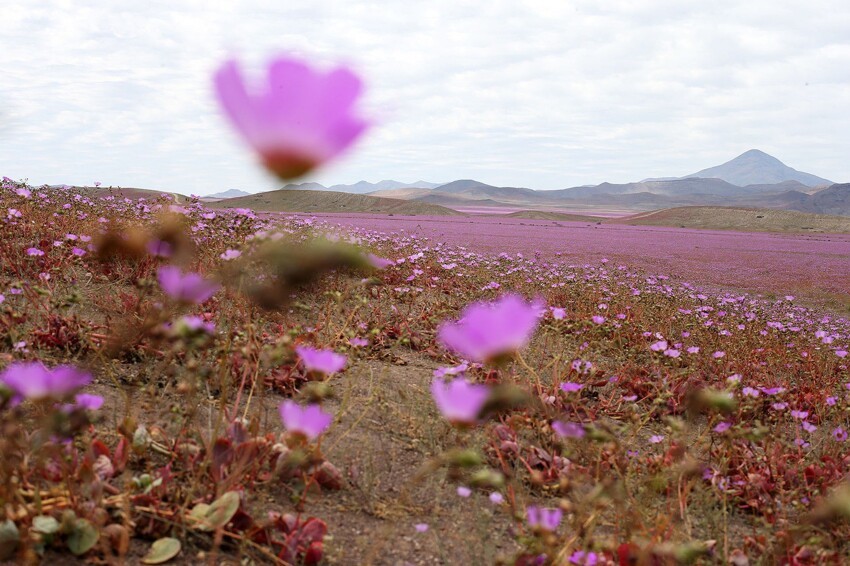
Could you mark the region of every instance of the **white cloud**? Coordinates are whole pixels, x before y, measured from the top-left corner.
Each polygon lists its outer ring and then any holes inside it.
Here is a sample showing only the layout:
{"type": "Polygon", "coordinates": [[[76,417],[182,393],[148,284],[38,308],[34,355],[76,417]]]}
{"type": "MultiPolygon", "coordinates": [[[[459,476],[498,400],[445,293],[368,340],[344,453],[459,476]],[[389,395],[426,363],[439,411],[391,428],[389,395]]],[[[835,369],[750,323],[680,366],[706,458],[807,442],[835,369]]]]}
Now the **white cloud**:
{"type": "Polygon", "coordinates": [[[280,52],[296,52],[327,65],[348,62],[366,77],[369,90],[364,107],[380,123],[350,156],[317,173],[316,179],[329,184],[388,178],[443,181],[473,177],[491,184],[553,188],[603,181],[625,182],[651,176],[686,174],[723,161],[755,146],[795,167],[838,181],[849,181],[850,121],[850,6],[843,0],[661,1],[525,1],[460,2],[448,0],[415,3],[320,0],[294,6],[257,0],[227,3],[149,1],[133,3],[57,0],[38,3],[14,0],[4,6],[0,51],[4,57],[0,90],[0,173],[37,182],[103,183],[206,193],[232,188],[266,189],[277,185],[256,168],[252,157],[221,119],[210,92],[210,74],[225,57],[240,56],[258,73],[265,58],[280,52]]]}

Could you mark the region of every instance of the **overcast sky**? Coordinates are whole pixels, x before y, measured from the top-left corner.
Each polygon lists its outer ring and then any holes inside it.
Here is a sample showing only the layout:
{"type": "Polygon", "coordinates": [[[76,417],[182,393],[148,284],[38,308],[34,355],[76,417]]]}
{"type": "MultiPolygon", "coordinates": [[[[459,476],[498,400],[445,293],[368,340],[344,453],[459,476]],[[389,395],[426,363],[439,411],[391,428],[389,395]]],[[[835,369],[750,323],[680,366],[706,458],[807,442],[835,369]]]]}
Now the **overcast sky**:
{"type": "Polygon", "coordinates": [[[793,167],[839,182],[850,182],[850,3],[846,0],[530,0],[358,2],[354,0],[268,1],[68,1],[4,0],[0,42],[0,175],[43,183],[120,185],[207,194],[233,188],[256,191],[280,186],[263,172],[220,114],[211,91],[211,74],[225,58],[238,57],[255,73],[276,53],[298,54],[326,67],[346,63],[363,76],[368,88],[362,109],[378,123],[351,152],[307,179],[327,184],[386,180],[442,182],[470,177],[494,185],[546,189],[687,174],[728,160],[750,148],[762,149],[793,167]]]}

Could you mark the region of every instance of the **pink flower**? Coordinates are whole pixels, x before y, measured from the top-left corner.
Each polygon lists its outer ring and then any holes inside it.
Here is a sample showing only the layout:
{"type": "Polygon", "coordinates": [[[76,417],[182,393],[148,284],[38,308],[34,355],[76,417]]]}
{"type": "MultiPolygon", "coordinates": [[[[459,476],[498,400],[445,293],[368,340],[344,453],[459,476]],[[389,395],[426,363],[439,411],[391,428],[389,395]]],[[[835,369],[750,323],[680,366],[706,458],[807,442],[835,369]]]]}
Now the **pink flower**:
{"type": "Polygon", "coordinates": [[[489,496],[489,500],[494,504],[499,504],[503,502],[504,498],[501,493],[497,492],[492,492],[489,496]]]}
{"type": "Polygon", "coordinates": [[[443,346],[472,361],[484,362],[513,353],[526,346],[538,324],[541,307],[540,303],[527,303],[518,295],[509,294],[492,303],[474,303],[466,307],[458,321],[442,323],[438,331],[438,339],[443,346]]]}
{"type": "Polygon", "coordinates": [[[659,443],[663,442],[663,441],[665,437],[662,435],[652,435],[649,439],[650,443],[656,444],[659,443]]]}
{"type": "Polygon", "coordinates": [[[164,292],[174,299],[182,302],[200,304],[209,299],[219,288],[219,284],[203,279],[199,274],[191,273],[183,274],[177,266],[163,266],[158,271],[158,280],[164,292]]]}
{"type": "Polygon", "coordinates": [[[836,427],[832,432],[833,438],[837,441],[842,442],[846,441],[848,437],[848,433],[841,427],[836,427]]]}
{"type": "Polygon", "coordinates": [[[653,343],[650,347],[651,350],[657,352],[666,350],[668,347],[668,342],[665,340],[660,340],[658,341],[653,343]]]}
{"type": "Polygon", "coordinates": [[[364,132],[369,124],[352,113],[352,107],[360,95],[362,87],[360,79],[347,68],[339,68],[329,72],[322,72],[295,58],[281,57],[269,63],[266,84],[249,93],[237,61],[228,61],[215,73],[214,82],[219,101],[234,126],[245,139],[259,154],[265,167],[282,179],[291,179],[302,175],[339,154],[364,132]]]}
{"type": "Polygon", "coordinates": [[[552,315],[555,320],[563,320],[566,316],[566,309],[557,307],[551,307],[551,311],[552,315]]]}
{"type": "Polygon", "coordinates": [[[605,317],[598,315],[593,315],[592,320],[595,324],[599,325],[603,324],[606,320],[605,317]]]}
{"type": "Polygon", "coordinates": [[[37,248],[33,247],[26,249],[26,251],[27,255],[36,257],[43,256],[46,254],[41,250],[37,248]]]}
{"type": "Polygon", "coordinates": [[[65,405],[61,408],[66,412],[70,412],[76,409],[87,410],[97,410],[103,405],[104,401],[103,397],[97,395],[83,394],[79,394],[75,396],[74,403],[65,405]]]}
{"type": "Polygon", "coordinates": [[[719,422],[713,429],[713,431],[719,434],[727,431],[731,428],[731,424],[727,422],[719,422]]]}
{"type": "Polygon", "coordinates": [[[483,407],[489,396],[490,392],[487,386],[479,384],[471,384],[462,378],[456,378],[452,381],[446,382],[440,379],[433,380],[431,384],[431,392],[437,406],[443,417],[453,424],[475,424],[483,407]]]}
{"type": "Polygon", "coordinates": [[[463,486],[458,486],[456,491],[458,496],[465,498],[469,498],[472,493],[471,489],[467,487],[463,486]]]}
{"type": "Polygon", "coordinates": [[[426,523],[419,523],[414,525],[415,530],[419,533],[423,533],[428,531],[429,527],[430,526],[426,523]]]}
{"type": "Polygon", "coordinates": [[[553,533],[558,527],[562,518],[562,510],[555,508],[542,508],[535,506],[529,506],[527,509],[527,521],[530,527],[553,533]]]}
{"type": "Polygon", "coordinates": [[[308,372],[313,372],[329,376],[342,370],[345,366],[348,358],[344,354],[339,354],[331,350],[322,350],[304,346],[298,346],[295,350],[308,372]]]}
{"type": "Polygon", "coordinates": [[[0,381],[18,397],[28,399],[41,399],[49,397],[62,397],[90,383],[92,376],[71,366],[61,365],[49,370],[41,362],[20,362],[9,365],[0,375],[0,381]]]}
{"type": "Polygon", "coordinates": [[[237,258],[241,256],[241,251],[232,249],[228,249],[219,256],[222,260],[232,260],[237,258]]]}
{"type": "Polygon", "coordinates": [[[303,435],[309,440],[313,440],[325,431],[330,425],[333,419],[332,415],[325,413],[318,404],[311,404],[303,408],[292,400],[286,400],[280,404],[279,411],[283,424],[288,431],[294,433],[303,435]]]}
{"type": "Polygon", "coordinates": [[[552,429],[560,436],[566,438],[580,439],[584,437],[586,433],[585,428],[580,423],[568,422],[554,421],[551,425],[552,429]]]}

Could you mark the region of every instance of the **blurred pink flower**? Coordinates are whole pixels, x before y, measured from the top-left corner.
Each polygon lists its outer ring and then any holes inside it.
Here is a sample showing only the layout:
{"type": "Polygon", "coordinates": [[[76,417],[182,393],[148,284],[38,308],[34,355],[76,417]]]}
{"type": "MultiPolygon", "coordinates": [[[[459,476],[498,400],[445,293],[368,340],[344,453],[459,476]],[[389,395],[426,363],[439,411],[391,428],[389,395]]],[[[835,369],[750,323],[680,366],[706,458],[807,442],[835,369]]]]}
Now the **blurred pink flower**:
{"type": "Polygon", "coordinates": [[[535,506],[529,506],[527,509],[527,521],[530,527],[539,529],[550,532],[554,532],[558,527],[561,521],[563,513],[559,508],[542,508],[535,506]]]}
{"type": "Polygon", "coordinates": [[[463,486],[458,486],[457,489],[457,495],[464,498],[469,498],[472,493],[471,489],[467,487],[463,486]]]}
{"type": "Polygon", "coordinates": [[[0,375],[0,381],[18,397],[28,399],[41,399],[49,397],[62,397],[91,382],[92,376],[86,372],[77,369],[71,366],[61,365],[49,370],[41,362],[19,362],[9,365],[0,375]]]}
{"type": "Polygon", "coordinates": [[[438,331],[438,339],[443,346],[470,360],[479,362],[490,361],[502,356],[511,354],[526,346],[538,324],[541,307],[540,303],[527,303],[521,296],[509,294],[492,303],[474,303],[467,306],[461,314],[461,318],[455,322],[443,322],[438,331]]]}
{"type": "Polygon", "coordinates": [[[197,273],[182,273],[177,266],[163,266],[158,271],[158,280],[164,292],[174,299],[182,302],[200,304],[209,299],[219,288],[218,284],[204,279],[197,273]]]}
{"type": "Polygon", "coordinates": [[[560,436],[566,438],[580,439],[584,437],[586,433],[584,426],[578,423],[570,422],[554,421],[551,425],[552,429],[560,436]]]}
{"type": "Polygon", "coordinates": [[[551,311],[552,315],[555,320],[563,320],[566,316],[566,309],[557,307],[551,307],[551,311]]]}
{"type": "Polygon", "coordinates": [[[292,400],[286,400],[280,404],[279,411],[283,424],[289,432],[303,435],[309,440],[314,440],[328,428],[333,420],[333,416],[323,411],[321,407],[317,404],[312,404],[302,407],[292,400]]]}
{"type": "Polygon", "coordinates": [[[441,379],[434,379],[431,384],[431,393],[440,412],[448,421],[454,424],[475,424],[478,420],[479,415],[490,394],[489,387],[479,384],[471,384],[462,378],[457,378],[447,383],[441,379]]]}
{"type": "Polygon", "coordinates": [[[342,370],[346,366],[347,358],[344,354],[339,354],[331,350],[322,350],[304,346],[297,346],[296,352],[303,363],[308,372],[314,372],[329,376],[342,370]]]}
{"type": "Polygon", "coordinates": [[[352,108],[363,88],[360,79],[348,69],[342,67],[326,73],[311,67],[303,61],[290,57],[280,57],[269,64],[265,84],[251,93],[247,87],[237,61],[229,61],[223,64],[213,77],[218,100],[234,126],[245,139],[259,154],[265,167],[282,179],[292,179],[304,174],[341,153],[365,131],[369,123],[354,115],[352,108]]]}
{"type": "Polygon", "coordinates": [[[27,255],[32,256],[43,256],[45,255],[43,251],[37,248],[33,247],[26,249],[26,251],[27,255]]]}

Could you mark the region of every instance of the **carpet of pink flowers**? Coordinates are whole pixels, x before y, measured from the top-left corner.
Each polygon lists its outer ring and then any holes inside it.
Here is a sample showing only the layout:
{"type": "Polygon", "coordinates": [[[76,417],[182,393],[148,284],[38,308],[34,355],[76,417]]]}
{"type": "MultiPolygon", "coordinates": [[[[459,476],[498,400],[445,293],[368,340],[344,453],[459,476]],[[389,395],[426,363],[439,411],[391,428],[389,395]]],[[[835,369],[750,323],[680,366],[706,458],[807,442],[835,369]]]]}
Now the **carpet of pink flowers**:
{"type": "MultiPolygon", "coordinates": [[[[792,296],[769,302],[738,293],[707,293],[681,282],[604,260],[581,266],[505,253],[490,255],[407,234],[336,228],[307,218],[260,219],[249,211],[209,211],[197,202],[182,205],[3,181],[0,193],[4,238],[0,244],[0,328],[2,371],[0,496],[5,514],[0,529],[0,553],[26,562],[56,551],[113,564],[135,552],[149,563],[163,563],[180,553],[198,559],[245,554],[260,562],[313,563],[335,556],[343,563],[383,562],[383,554],[351,556],[314,509],[352,487],[345,453],[335,462],[322,455],[322,439],[334,436],[336,392],[353,380],[368,380],[363,364],[414,356],[433,369],[403,368],[411,387],[429,391],[418,405],[438,440],[421,446],[404,482],[432,481],[428,492],[454,506],[481,507],[507,525],[499,553],[468,542],[481,560],[517,564],[644,564],[723,560],[810,564],[839,561],[846,554],[850,497],[843,486],[850,464],[847,448],[850,322],[798,306],[792,296]],[[146,394],[162,407],[149,411],[133,405],[146,394]]],[[[440,517],[412,513],[403,528],[418,537],[440,528],[440,517]]],[[[386,533],[371,532],[379,548],[386,533]]],[[[358,446],[359,451],[383,449],[377,444],[358,446]]]]}
{"type": "MultiPolygon", "coordinates": [[[[768,284],[781,298],[768,301],[736,291],[708,291],[616,254],[575,262],[576,239],[552,233],[556,253],[515,253],[527,230],[522,226],[481,223],[468,238],[430,238],[390,228],[378,218],[343,228],[311,217],[259,217],[251,210],[212,211],[199,202],[125,197],[119,190],[34,186],[3,177],[0,196],[0,561],[111,564],[406,564],[623,565],[707,563],[838,564],[850,553],[850,456],[847,449],[850,409],[850,321],[801,306],[778,278],[768,284]]],[[[362,87],[358,77],[345,68],[323,72],[298,59],[283,57],[271,62],[265,85],[249,91],[235,62],[224,63],[213,80],[226,116],[269,171],[288,181],[340,155],[370,125],[351,111],[362,87]]],[[[795,257],[821,265],[822,281],[837,281],[834,292],[847,292],[840,266],[810,257],[827,243],[801,247],[795,257]]],[[[668,229],[666,238],[640,240],[646,256],[689,258],[669,245],[684,234],[668,229]]],[[[780,245],[765,239],[760,259],[780,245]]]]}

